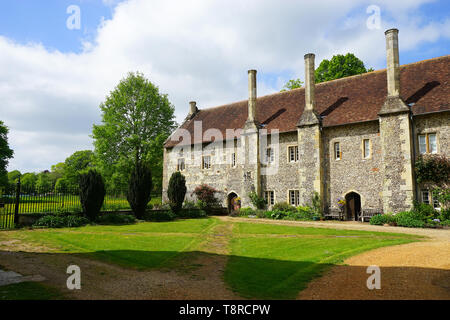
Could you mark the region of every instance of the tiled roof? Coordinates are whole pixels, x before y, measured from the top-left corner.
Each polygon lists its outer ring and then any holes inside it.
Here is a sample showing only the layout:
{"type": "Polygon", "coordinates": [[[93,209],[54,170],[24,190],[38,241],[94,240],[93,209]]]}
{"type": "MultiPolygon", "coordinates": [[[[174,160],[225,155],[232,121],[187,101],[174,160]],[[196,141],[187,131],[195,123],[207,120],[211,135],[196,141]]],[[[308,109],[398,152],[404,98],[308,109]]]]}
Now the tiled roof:
{"type": "MultiPolygon", "coordinates": [[[[322,117],[322,123],[325,127],[377,120],[379,111],[385,100],[387,93],[386,69],[317,84],[316,85],[315,95],[316,101],[316,110],[322,117]]],[[[450,110],[450,55],[449,55],[400,66],[400,79],[401,97],[405,103],[411,106],[414,115],[435,112],[446,111],[450,110]]],[[[295,131],[297,123],[303,111],[305,103],[304,88],[262,96],[257,99],[257,120],[268,129],[277,129],[281,132],[295,131]]],[[[202,121],[203,132],[210,128],[215,128],[220,130],[225,138],[225,130],[243,128],[247,117],[247,100],[216,107],[201,110],[191,119],[185,122],[181,127],[188,130],[193,138],[194,126],[194,121],[202,121]]],[[[169,147],[176,145],[177,141],[168,140],[164,146],[169,147]]],[[[192,141],[197,144],[202,141],[192,141]]]]}

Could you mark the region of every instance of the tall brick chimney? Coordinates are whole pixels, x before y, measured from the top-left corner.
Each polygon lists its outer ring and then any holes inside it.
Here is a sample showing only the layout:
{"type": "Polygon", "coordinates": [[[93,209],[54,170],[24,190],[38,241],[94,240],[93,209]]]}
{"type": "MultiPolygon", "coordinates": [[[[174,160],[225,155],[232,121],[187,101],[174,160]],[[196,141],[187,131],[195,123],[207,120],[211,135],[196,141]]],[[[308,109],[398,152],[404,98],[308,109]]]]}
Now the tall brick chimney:
{"type": "Polygon", "coordinates": [[[301,117],[297,125],[298,126],[311,125],[320,123],[320,119],[315,110],[315,56],[313,53],[309,53],[304,56],[305,64],[305,106],[301,117]]]}
{"type": "Polygon", "coordinates": [[[387,67],[386,71],[387,81],[387,95],[385,103],[378,114],[386,114],[400,112],[409,111],[409,109],[404,102],[400,99],[400,71],[399,56],[398,29],[393,28],[385,31],[386,43],[386,51],[387,67]]]}
{"type": "Polygon", "coordinates": [[[400,84],[399,61],[398,32],[398,29],[390,29],[386,31],[385,30],[386,42],[387,72],[387,88],[388,96],[394,97],[398,97],[400,93],[400,84]]]}
{"type": "Polygon", "coordinates": [[[248,89],[249,93],[248,104],[248,117],[247,121],[250,122],[255,122],[257,117],[256,112],[256,104],[257,94],[256,81],[256,77],[257,71],[255,70],[248,70],[248,89]]]}
{"type": "Polygon", "coordinates": [[[196,103],[195,101],[191,101],[189,102],[190,106],[190,110],[188,116],[188,117],[192,117],[194,115],[198,112],[198,107],[197,109],[196,103]]]}
{"type": "Polygon", "coordinates": [[[315,106],[315,56],[313,53],[309,53],[304,56],[305,64],[305,109],[313,110],[315,106]]]}

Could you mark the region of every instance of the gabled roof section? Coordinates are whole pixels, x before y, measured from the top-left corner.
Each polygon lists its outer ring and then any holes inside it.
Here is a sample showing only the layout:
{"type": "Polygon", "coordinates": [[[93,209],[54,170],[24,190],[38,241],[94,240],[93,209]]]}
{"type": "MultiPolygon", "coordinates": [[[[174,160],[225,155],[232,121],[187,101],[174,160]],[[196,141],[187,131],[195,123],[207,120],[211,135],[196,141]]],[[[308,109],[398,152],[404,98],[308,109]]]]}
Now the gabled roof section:
{"type": "MultiPolygon", "coordinates": [[[[379,111],[386,99],[387,91],[386,69],[317,84],[315,92],[316,102],[316,111],[321,115],[323,127],[328,127],[377,120],[379,111]]],[[[410,106],[414,115],[446,111],[450,111],[450,55],[449,55],[400,66],[400,77],[401,97],[406,104],[410,106]]],[[[291,90],[264,96],[257,98],[257,120],[268,130],[277,129],[281,132],[297,131],[296,125],[303,111],[305,103],[304,88],[291,90]]],[[[194,138],[194,121],[202,121],[202,128],[203,132],[211,128],[220,130],[225,139],[226,129],[236,129],[243,128],[247,117],[247,100],[201,110],[191,119],[183,123],[180,127],[189,131],[194,138]]],[[[174,147],[179,141],[174,141],[169,138],[164,147],[174,147]]],[[[191,143],[211,142],[209,141],[202,141],[198,138],[191,143]]]]}

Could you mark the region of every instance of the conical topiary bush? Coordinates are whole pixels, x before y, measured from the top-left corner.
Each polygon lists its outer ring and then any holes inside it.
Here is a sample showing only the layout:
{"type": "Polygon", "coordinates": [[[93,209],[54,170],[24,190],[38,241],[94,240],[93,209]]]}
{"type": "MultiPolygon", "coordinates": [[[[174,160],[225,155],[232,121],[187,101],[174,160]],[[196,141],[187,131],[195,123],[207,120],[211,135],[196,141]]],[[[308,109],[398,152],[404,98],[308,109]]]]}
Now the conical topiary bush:
{"type": "Polygon", "coordinates": [[[152,182],[151,170],[147,163],[138,163],[134,169],[131,174],[129,182],[127,199],[133,211],[138,219],[142,219],[144,215],[147,205],[151,198],[152,182]]]}
{"type": "Polygon", "coordinates": [[[79,185],[80,189],[80,200],[83,212],[86,217],[91,221],[95,220],[98,216],[103,203],[106,192],[104,182],[102,177],[100,173],[94,169],[90,169],[88,172],[80,175],[79,185]]]}
{"type": "Polygon", "coordinates": [[[169,181],[168,188],[168,197],[170,201],[170,206],[172,211],[177,215],[182,207],[183,202],[185,198],[186,192],[187,190],[185,177],[178,171],[173,173],[169,181]]]}

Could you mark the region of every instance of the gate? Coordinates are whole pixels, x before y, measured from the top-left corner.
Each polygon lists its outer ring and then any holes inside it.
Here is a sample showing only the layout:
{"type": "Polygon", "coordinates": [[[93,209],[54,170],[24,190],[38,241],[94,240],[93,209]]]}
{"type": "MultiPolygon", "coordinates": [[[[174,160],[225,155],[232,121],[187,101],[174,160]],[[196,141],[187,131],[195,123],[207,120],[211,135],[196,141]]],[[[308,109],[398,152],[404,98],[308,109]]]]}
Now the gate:
{"type": "Polygon", "coordinates": [[[0,195],[0,230],[9,229],[14,228],[16,220],[18,222],[18,213],[20,197],[20,177],[19,180],[14,191],[9,190],[8,194],[4,196],[0,195]]]}

